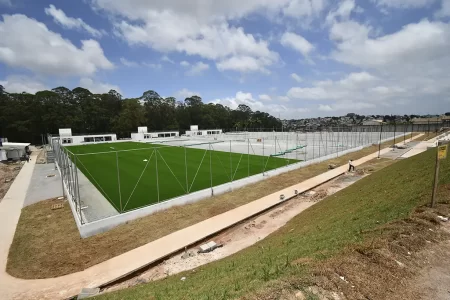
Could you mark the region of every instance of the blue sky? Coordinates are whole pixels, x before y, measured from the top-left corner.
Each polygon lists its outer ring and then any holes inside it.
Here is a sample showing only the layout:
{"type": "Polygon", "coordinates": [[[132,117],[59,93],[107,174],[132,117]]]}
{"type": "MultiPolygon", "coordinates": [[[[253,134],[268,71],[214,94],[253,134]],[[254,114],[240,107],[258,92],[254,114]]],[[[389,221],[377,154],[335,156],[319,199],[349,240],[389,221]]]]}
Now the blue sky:
{"type": "Polygon", "coordinates": [[[205,102],[220,103],[234,108],[242,103],[284,118],[299,118],[320,116],[343,115],[349,112],[364,114],[442,113],[450,110],[450,23],[450,0],[372,0],[368,1],[348,0],[341,1],[321,0],[230,0],[226,1],[182,0],[93,0],[71,1],[21,0],[0,0],[0,83],[10,92],[30,92],[62,86],[70,88],[81,86],[99,94],[115,88],[125,97],[139,97],[145,91],[151,89],[166,97],[175,96],[179,101],[193,94],[199,94],[205,102]]]}

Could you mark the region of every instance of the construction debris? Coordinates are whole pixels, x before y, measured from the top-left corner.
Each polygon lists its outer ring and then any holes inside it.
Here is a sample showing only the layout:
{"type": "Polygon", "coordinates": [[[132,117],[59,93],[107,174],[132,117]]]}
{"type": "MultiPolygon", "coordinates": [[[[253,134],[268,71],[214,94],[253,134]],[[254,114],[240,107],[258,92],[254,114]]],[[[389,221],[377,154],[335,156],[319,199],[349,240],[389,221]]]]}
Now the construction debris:
{"type": "Polygon", "coordinates": [[[184,252],[181,256],[182,259],[186,259],[190,257],[194,257],[195,255],[196,254],[192,251],[186,251],[188,252],[184,252]]]}
{"type": "Polygon", "coordinates": [[[448,217],[438,216],[437,217],[438,219],[443,222],[448,222],[449,218],[448,217]]]}
{"type": "Polygon", "coordinates": [[[199,249],[198,253],[208,253],[213,251],[218,248],[223,247],[223,244],[217,244],[213,241],[210,242],[206,244],[204,244],[200,246],[200,251],[199,249]]]}
{"type": "Polygon", "coordinates": [[[82,299],[86,299],[87,298],[92,297],[99,294],[100,290],[100,288],[83,288],[77,298],[78,300],[82,299]]]}
{"type": "Polygon", "coordinates": [[[63,203],[59,203],[57,204],[53,204],[51,207],[52,210],[60,209],[64,207],[64,204],[63,203]]]}

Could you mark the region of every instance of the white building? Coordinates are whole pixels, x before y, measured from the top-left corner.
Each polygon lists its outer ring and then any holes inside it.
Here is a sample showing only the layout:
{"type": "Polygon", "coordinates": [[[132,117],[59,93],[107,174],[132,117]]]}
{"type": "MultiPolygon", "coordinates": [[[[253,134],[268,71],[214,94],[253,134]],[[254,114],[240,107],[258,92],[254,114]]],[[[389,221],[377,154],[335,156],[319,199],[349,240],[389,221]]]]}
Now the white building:
{"type": "Polygon", "coordinates": [[[13,160],[18,160],[22,157],[24,157],[28,150],[30,143],[9,143],[7,142],[2,144],[0,147],[0,161],[13,160]]]}
{"type": "Polygon", "coordinates": [[[200,130],[198,129],[198,125],[191,125],[189,131],[186,131],[186,136],[192,136],[190,137],[197,136],[202,136],[217,135],[222,134],[222,129],[214,129],[200,130]]]}
{"type": "Polygon", "coordinates": [[[147,127],[138,127],[138,132],[136,133],[132,133],[131,135],[131,139],[135,141],[143,141],[151,139],[160,138],[170,138],[179,137],[179,132],[177,131],[154,132],[149,133],[147,127]]]}
{"type": "Polygon", "coordinates": [[[365,126],[378,126],[383,124],[383,120],[366,120],[368,121],[364,121],[362,125],[365,126]]]}
{"type": "Polygon", "coordinates": [[[67,145],[74,144],[74,145],[81,144],[90,143],[109,142],[113,142],[118,140],[116,134],[103,134],[81,135],[73,135],[71,128],[65,128],[63,129],[59,129],[59,137],[52,137],[52,140],[59,139],[61,144],[67,145]]]}

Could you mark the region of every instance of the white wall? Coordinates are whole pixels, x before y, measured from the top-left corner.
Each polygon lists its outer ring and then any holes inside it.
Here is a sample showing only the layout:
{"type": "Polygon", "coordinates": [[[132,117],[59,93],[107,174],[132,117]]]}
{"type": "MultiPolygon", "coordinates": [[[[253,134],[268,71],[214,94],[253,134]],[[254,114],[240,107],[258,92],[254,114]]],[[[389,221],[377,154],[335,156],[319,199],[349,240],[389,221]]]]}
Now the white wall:
{"type": "Polygon", "coordinates": [[[151,139],[158,138],[170,138],[177,137],[179,136],[179,132],[175,131],[168,131],[166,132],[159,132],[141,133],[143,132],[136,133],[132,133],[131,135],[131,139],[134,141],[147,141],[151,139]],[[171,135],[168,137],[160,137],[158,136],[163,134],[164,135],[171,135]]]}
{"type": "Polygon", "coordinates": [[[208,130],[186,131],[186,136],[200,136],[217,135],[222,134],[222,129],[208,129],[208,130]],[[208,132],[210,132],[213,131],[218,132],[215,134],[208,134],[208,132]]]}
{"type": "MultiPolygon", "coordinates": [[[[116,142],[117,138],[116,134],[101,134],[97,135],[84,135],[76,136],[60,137],[60,143],[66,146],[75,145],[86,144],[105,143],[116,142]],[[102,137],[110,137],[112,141],[95,141],[95,138],[100,138],[102,137]],[[94,138],[94,142],[85,142],[85,137],[94,138]],[[64,140],[68,140],[66,139],[70,139],[73,141],[70,143],[64,143],[64,140]]],[[[54,138],[52,139],[56,139],[58,138],[54,138]]]]}
{"type": "Polygon", "coordinates": [[[7,155],[6,150],[0,150],[0,161],[4,161],[7,160],[7,155]]]}

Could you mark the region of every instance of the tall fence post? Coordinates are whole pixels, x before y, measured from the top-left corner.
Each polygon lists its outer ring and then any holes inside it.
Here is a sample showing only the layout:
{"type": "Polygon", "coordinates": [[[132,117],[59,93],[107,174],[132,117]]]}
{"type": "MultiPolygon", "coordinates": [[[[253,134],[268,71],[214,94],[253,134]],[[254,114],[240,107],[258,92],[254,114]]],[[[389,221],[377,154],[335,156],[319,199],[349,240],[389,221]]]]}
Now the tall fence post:
{"type": "Polygon", "coordinates": [[[122,214],[123,210],[122,205],[121,188],[120,177],[119,164],[118,153],[116,150],[116,165],[117,173],[118,187],[119,195],[120,211],[122,214]]]}
{"type": "Polygon", "coordinates": [[[155,165],[156,175],[157,191],[157,196],[158,202],[159,204],[160,198],[159,183],[158,166],[158,151],[157,149],[153,150],[156,151],[155,160],[155,165]]]}
{"type": "Polygon", "coordinates": [[[213,188],[212,173],[212,156],[211,149],[211,145],[209,142],[209,146],[210,160],[210,178],[211,188],[211,192],[212,196],[214,195],[213,188]]]}
{"type": "Polygon", "coordinates": [[[188,179],[188,175],[187,158],[187,153],[186,146],[184,146],[184,150],[185,162],[185,171],[186,187],[186,191],[187,195],[189,192],[188,179]]]}
{"type": "Polygon", "coordinates": [[[315,132],[313,132],[313,160],[315,157],[315,132]]]}
{"type": "Polygon", "coordinates": [[[231,143],[231,139],[230,141],[230,148],[229,152],[230,156],[230,181],[233,182],[233,173],[232,158],[231,143]]]}
{"type": "Polygon", "coordinates": [[[262,166],[262,171],[264,177],[264,170],[265,172],[264,168],[265,154],[265,141],[264,143],[265,138],[262,138],[263,147],[262,148],[262,157],[263,161],[262,166]]]}
{"type": "Polygon", "coordinates": [[[250,160],[249,155],[250,139],[246,140],[248,141],[248,153],[247,157],[248,163],[248,175],[247,177],[251,176],[250,175],[250,160]]]}

